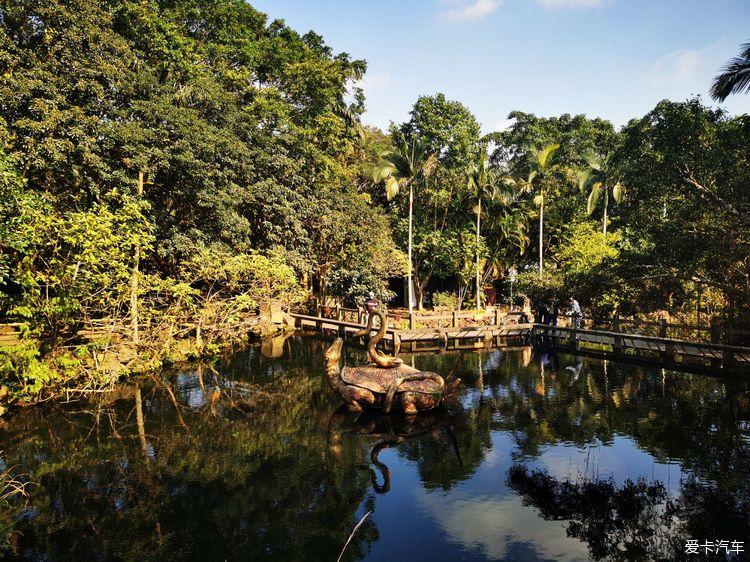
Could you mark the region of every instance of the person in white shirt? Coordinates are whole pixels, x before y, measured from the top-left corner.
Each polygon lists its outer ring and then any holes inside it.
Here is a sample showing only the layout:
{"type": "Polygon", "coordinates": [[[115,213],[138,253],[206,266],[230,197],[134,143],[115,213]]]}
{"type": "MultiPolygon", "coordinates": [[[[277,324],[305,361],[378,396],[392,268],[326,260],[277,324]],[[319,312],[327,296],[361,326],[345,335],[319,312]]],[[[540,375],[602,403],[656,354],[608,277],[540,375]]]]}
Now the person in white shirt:
{"type": "Polygon", "coordinates": [[[581,324],[582,314],[580,306],[577,300],[571,297],[570,301],[570,305],[571,309],[569,314],[572,320],[572,327],[579,329],[581,328],[581,324]]]}

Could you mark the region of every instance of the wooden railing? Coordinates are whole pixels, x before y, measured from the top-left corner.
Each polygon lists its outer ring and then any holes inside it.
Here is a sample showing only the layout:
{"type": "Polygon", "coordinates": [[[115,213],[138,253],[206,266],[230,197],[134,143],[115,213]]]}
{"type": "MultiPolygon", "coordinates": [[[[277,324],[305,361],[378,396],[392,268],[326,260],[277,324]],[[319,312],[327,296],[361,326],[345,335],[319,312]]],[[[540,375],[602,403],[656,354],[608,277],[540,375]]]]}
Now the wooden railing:
{"type": "MultiPolygon", "coordinates": [[[[432,313],[388,311],[389,324],[394,327],[401,328],[415,329],[420,326],[439,328],[459,327],[461,319],[469,319],[476,320],[479,315],[474,311],[455,311],[437,314],[432,313]]],[[[354,322],[361,324],[366,320],[366,314],[360,309],[337,306],[317,306],[317,317],[354,322]]],[[[501,324],[504,316],[498,308],[494,313],[480,315],[483,322],[489,320],[495,325],[501,324]]]]}
{"type": "MultiPolygon", "coordinates": [[[[750,345],[750,330],[740,330],[713,317],[710,324],[706,325],[683,323],[668,323],[666,319],[650,320],[642,320],[635,318],[622,318],[617,316],[610,318],[583,316],[581,328],[605,330],[615,332],[625,332],[637,335],[685,340],[707,343],[730,345],[750,345]]],[[[435,328],[457,328],[467,324],[461,320],[477,320],[476,311],[455,311],[440,313],[388,311],[389,326],[400,329],[435,328]]],[[[318,306],[317,315],[321,317],[348,321],[360,324],[366,320],[366,316],[361,309],[334,306],[328,307],[318,306]]],[[[497,307],[494,312],[485,315],[475,323],[498,326],[505,324],[508,313],[497,307]]],[[[558,318],[560,326],[569,326],[570,319],[563,313],[558,318]]]]}
{"type": "Polygon", "coordinates": [[[739,365],[747,366],[750,362],[750,348],[713,343],[698,342],[689,340],[611,331],[585,329],[539,324],[534,324],[532,334],[537,337],[548,338],[565,341],[567,346],[576,351],[592,346],[596,348],[603,346],[600,351],[613,353],[617,355],[646,352],[658,355],[661,362],[674,363],[676,357],[705,360],[715,362],[725,368],[732,368],[739,365]]]}

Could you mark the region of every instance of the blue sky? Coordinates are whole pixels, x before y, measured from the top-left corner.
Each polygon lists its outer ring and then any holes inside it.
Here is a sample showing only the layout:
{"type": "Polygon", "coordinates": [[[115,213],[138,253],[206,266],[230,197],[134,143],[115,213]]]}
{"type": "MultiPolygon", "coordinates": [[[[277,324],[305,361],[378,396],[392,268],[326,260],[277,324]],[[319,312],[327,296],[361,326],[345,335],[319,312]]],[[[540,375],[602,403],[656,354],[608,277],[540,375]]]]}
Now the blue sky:
{"type": "MultiPolygon", "coordinates": [[[[505,128],[510,110],[521,110],[543,116],[584,113],[609,119],[618,126],[649,111],[660,99],[682,100],[697,93],[710,103],[707,93],[712,77],[728,59],[738,53],[740,44],[750,40],[750,0],[251,0],[251,4],[273,18],[281,18],[301,33],[311,29],[323,35],[333,50],[368,60],[368,72],[362,84],[367,97],[366,123],[386,128],[390,121],[403,122],[418,95],[440,92],[465,104],[477,116],[485,132],[505,128]]],[[[735,95],[722,105],[733,114],[750,112],[750,95],[735,95]]]]}

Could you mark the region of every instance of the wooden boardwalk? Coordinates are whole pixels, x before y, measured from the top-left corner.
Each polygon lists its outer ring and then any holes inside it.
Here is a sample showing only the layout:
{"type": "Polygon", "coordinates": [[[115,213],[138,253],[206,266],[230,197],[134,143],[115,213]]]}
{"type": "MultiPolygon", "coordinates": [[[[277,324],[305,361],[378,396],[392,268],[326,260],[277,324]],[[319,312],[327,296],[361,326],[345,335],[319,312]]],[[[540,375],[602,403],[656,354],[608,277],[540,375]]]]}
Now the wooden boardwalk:
{"type": "Polygon", "coordinates": [[[750,348],[713,343],[700,342],[652,336],[600,330],[578,329],[537,324],[533,324],[532,335],[535,339],[542,341],[546,339],[560,348],[576,351],[580,351],[619,356],[626,358],[634,356],[651,359],[669,365],[700,363],[727,369],[742,368],[746,369],[750,367],[750,348]]]}
{"type": "MultiPolygon", "coordinates": [[[[541,343],[576,352],[619,357],[623,359],[636,358],[665,365],[704,365],[714,368],[737,369],[750,369],[750,348],[604,330],[578,329],[540,324],[512,324],[507,326],[497,325],[484,325],[444,328],[402,329],[388,328],[383,341],[395,354],[403,349],[409,351],[434,351],[483,349],[494,346],[503,347],[541,343]]],[[[297,314],[292,314],[298,327],[332,331],[344,337],[364,328],[362,324],[340,320],[297,314]]]]}
{"type": "MultiPolygon", "coordinates": [[[[494,345],[501,346],[514,340],[522,339],[526,343],[532,331],[532,324],[525,325],[501,326],[490,326],[484,325],[449,328],[398,329],[389,327],[383,340],[387,346],[396,353],[403,349],[410,351],[432,351],[444,348],[461,349],[477,349],[494,345]]],[[[341,320],[291,313],[298,327],[303,329],[310,328],[337,332],[343,338],[367,326],[361,324],[341,320]]]]}

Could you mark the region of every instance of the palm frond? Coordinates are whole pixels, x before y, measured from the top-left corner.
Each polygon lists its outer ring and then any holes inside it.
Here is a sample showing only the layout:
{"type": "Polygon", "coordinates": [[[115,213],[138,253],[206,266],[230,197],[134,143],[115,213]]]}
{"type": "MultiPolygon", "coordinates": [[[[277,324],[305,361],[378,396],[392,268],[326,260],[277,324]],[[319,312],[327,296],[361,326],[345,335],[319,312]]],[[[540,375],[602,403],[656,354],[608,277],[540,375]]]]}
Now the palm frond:
{"type": "Polygon", "coordinates": [[[742,44],[742,51],[739,56],[732,58],[721,70],[721,72],[714,80],[710,90],[710,95],[716,100],[721,102],[725,101],[728,96],[735,93],[750,93],[750,43],[742,44]]]}
{"type": "Polygon", "coordinates": [[[399,193],[400,189],[400,183],[394,176],[389,176],[385,178],[386,194],[387,200],[390,201],[399,193]]]}
{"type": "Polygon", "coordinates": [[[372,178],[373,182],[378,183],[382,181],[386,178],[393,175],[398,171],[396,165],[389,161],[382,161],[374,166],[372,170],[372,178]]]}
{"type": "Polygon", "coordinates": [[[422,167],[422,175],[427,178],[431,176],[437,169],[439,162],[436,153],[432,153],[426,158],[422,167]]]}
{"type": "Polygon", "coordinates": [[[604,158],[598,154],[593,151],[587,151],[583,156],[584,160],[590,168],[596,171],[600,171],[602,170],[604,158]]]}
{"type": "Polygon", "coordinates": [[[591,215],[595,209],[598,202],[602,186],[602,182],[597,182],[592,185],[591,191],[588,198],[587,207],[587,214],[591,215]]]}
{"type": "Polygon", "coordinates": [[[594,175],[591,169],[587,169],[582,171],[578,174],[578,187],[581,192],[585,192],[591,183],[594,175]]]}
{"type": "Polygon", "coordinates": [[[544,147],[538,152],[537,157],[539,168],[543,170],[550,166],[554,158],[555,153],[560,147],[560,143],[552,143],[544,147]]]}

